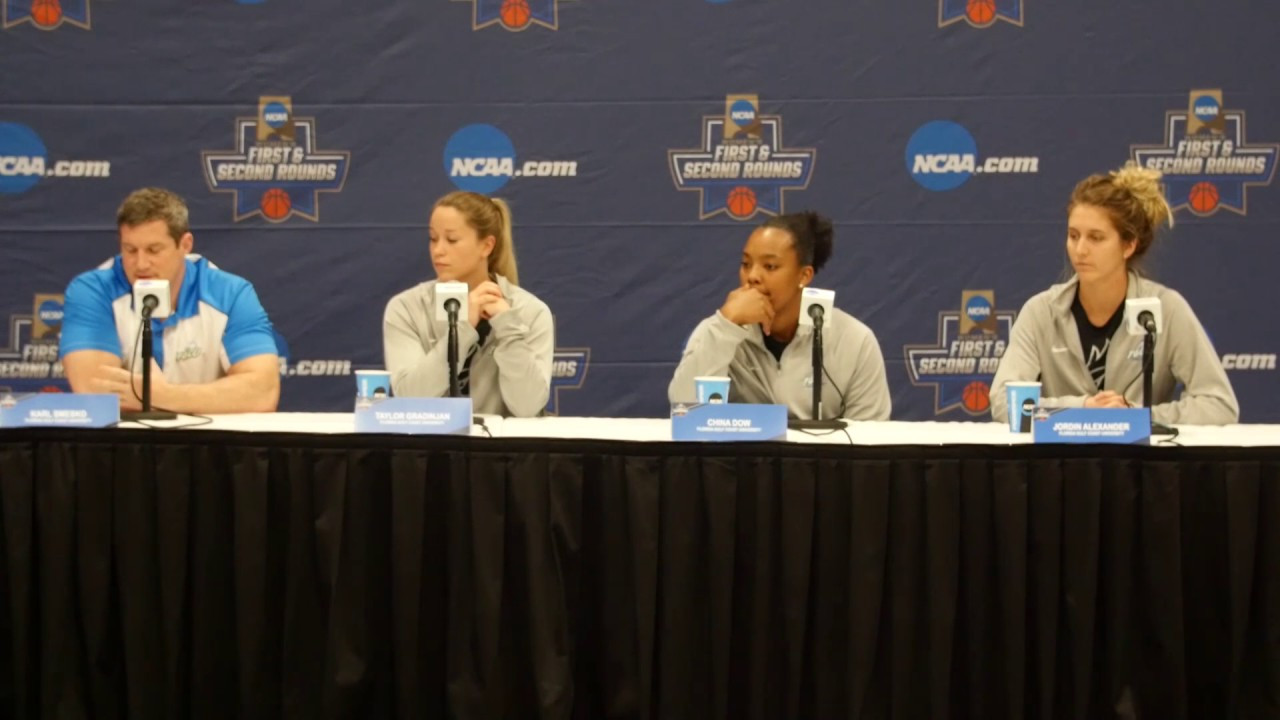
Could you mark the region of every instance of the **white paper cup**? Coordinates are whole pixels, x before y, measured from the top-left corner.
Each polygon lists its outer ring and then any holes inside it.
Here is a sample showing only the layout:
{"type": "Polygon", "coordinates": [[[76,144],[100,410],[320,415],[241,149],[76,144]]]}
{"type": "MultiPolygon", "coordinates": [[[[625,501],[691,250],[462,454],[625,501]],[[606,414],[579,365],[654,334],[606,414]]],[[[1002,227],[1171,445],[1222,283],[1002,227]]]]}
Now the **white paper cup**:
{"type": "Polygon", "coordinates": [[[729,398],[730,378],[719,376],[702,376],[694,378],[698,404],[719,403],[727,403],[729,398]]]}
{"type": "Polygon", "coordinates": [[[1009,422],[1011,432],[1020,432],[1027,433],[1031,432],[1033,418],[1040,401],[1041,382],[1020,381],[1006,383],[1009,422]]]}
{"type": "Polygon", "coordinates": [[[357,396],[362,398],[383,397],[390,396],[391,392],[390,372],[385,370],[357,370],[355,374],[357,387],[357,396]]]}

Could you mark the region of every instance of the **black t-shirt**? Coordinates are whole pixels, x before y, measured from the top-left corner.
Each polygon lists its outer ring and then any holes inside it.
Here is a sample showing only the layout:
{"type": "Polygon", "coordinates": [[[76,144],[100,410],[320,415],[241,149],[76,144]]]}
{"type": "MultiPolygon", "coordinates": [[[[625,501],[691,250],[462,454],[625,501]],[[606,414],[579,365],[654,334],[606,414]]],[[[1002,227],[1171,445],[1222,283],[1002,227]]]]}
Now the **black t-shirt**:
{"type": "Polygon", "coordinates": [[[1072,304],[1072,310],[1078,329],[1085,363],[1099,390],[1104,390],[1107,355],[1111,340],[1123,319],[1124,303],[1119,306],[1103,327],[1094,326],[1090,321],[1077,295],[1072,304]]]}
{"type": "Polygon", "coordinates": [[[789,342],[780,341],[767,334],[763,337],[766,348],[774,355],[776,361],[780,362],[781,356],[789,342]]]}
{"type": "Polygon", "coordinates": [[[480,347],[483,345],[491,331],[491,326],[488,320],[481,319],[477,324],[476,329],[479,336],[477,344],[472,347],[458,372],[459,388],[462,395],[466,396],[470,395],[469,378],[472,361],[480,347]]]}

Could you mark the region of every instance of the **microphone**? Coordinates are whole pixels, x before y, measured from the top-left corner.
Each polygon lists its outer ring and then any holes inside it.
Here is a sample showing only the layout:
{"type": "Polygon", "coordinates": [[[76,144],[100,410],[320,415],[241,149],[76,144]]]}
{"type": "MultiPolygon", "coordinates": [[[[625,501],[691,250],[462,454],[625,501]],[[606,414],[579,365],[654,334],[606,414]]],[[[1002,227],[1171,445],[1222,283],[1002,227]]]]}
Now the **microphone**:
{"type": "Polygon", "coordinates": [[[811,418],[807,420],[795,419],[788,422],[788,428],[805,431],[812,430],[838,430],[845,426],[844,420],[839,418],[829,419],[822,419],[823,349],[823,333],[824,321],[833,311],[834,291],[807,287],[802,292],[799,325],[813,327],[812,345],[812,385],[811,418]]]}
{"type": "Polygon", "coordinates": [[[468,313],[468,302],[469,288],[467,283],[455,282],[438,282],[435,286],[436,318],[447,322],[448,331],[447,340],[447,359],[449,374],[449,397],[461,397],[459,370],[460,364],[457,332],[460,317],[468,313]]]}
{"type": "Polygon", "coordinates": [[[1137,335],[1158,334],[1162,321],[1162,305],[1159,298],[1149,297],[1145,298],[1131,298],[1125,300],[1125,321],[1129,335],[1137,335]]]}
{"type": "Polygon", "coordinates": [[[1143,390],[1143,407],[1152,408],[1155,345],[1158,332],[1162,322],[1162,306],[1159,298],[1148,297],[1125,299],[1125,319],[1129,334],[1143,336],[1142,368],[1143,390]]]}
{"type": "Polygon", "coordinates": [[[820,322],[832,313],[834,301],[834,291],[807,287],[802,290],[801,311],[799,319],[799,326],[815,326],[815,320],[820,322]]]}
{"type": "Polygon", "coordinates": [[[166,279],[137,279],[133,286],[133,301],[142,321],[139,327],[141,351],[140,357],[142,382],[140,401],[142,410],[121,413],[123,419],[132,421],[143,420],[163,420],[176,418],[176,413],[161,409],[153,409],[151,399],[151,363],[154,356],[153,347],[153,333],[151,319],[165,319],[172,313],[170,289],[170,282],[166,279]]]}
{"type": "Polygon", "coordinates": [[[436,320],[449,321],[452,312],[454,318],[466,316],[468,312],[468,303],[469,289],[467,284],[462,282],[438,282],[435,287],[436,320]]]}
{"type": "Polygon", "coordinates": [[[170,282],[166,279],[140,279],[134,282],[133,291],[133,297],[134,305],[144,319],[150,318],[159,319],[167,318],[172,313],[170,290],[170,282]]]}

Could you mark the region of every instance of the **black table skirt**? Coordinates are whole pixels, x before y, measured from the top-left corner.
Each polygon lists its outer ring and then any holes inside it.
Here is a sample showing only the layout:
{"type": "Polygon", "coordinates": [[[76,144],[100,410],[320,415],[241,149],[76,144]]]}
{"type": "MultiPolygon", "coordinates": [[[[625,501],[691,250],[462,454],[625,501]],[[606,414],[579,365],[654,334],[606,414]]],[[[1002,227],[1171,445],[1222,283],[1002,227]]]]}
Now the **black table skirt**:
{"type": "Polygon", "coordinates": [[[27,431],[0,432],[0,717],[9,718],[1076,718],[1280,718],[1280,451],[1276,449],[1027,446],[869,447],[661,444],[586,441],[121,431],[27,431]]]}

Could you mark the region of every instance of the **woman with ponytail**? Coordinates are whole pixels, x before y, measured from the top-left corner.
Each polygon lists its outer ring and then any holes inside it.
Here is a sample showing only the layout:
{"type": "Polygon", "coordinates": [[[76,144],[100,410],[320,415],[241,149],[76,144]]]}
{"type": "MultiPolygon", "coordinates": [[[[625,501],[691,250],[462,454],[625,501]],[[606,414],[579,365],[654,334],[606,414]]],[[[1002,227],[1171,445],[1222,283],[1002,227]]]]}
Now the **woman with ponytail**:
{"type": "Polygon", "coordinates": [[[1130,164],[1120,170],[1088,177],[1075,187],[1068,206],[1067,255],[1075,272],[1068,280],[1032,297],[1019,313],[990,390],[990,403],[994,420],[1007,420],[1006,384],[1015,381],[1040,381],[1042,407],[1125,407],[1142,405],[1142,338],[1120,330],[1127,298],[1159,298],[1163,317],[1154,359],[1152,420],[1162,424],[1228,424],[1238,421],[1238,402],[1215,351],[1189,304],[1179,293],[1141,276],[1138,264],[1152,246],[1161,225],[1173,226],[1173,215],[1160,184],[1160,173],[1130,164]],[[1176,400],[1175,387],[1184,387],[1176,400]]]}
{"type": "MultiPolygon", "coordinates": [[[[700,323],[690,337],[668,389],[670,402],[691,402],[696,398],[695,376],[726,376],[730,378],[730,402],[786,405],[792,418],[812,419],[812,327],[799,327],[801,293],[833,253],[833,228],[829,219],[812,211],[773,217],[752,232],[743,248],[739,273],[740,287],[730,292],[720,310],[700,323]]],[[[823,338],[823,419],[888,420],[891,406],[883,356],[874,334],[865,324],[836,307],[825,323],[823,338]]]]}
{"type": "Polygon", "coordinates": [[[394,394],[401,396],[440,397],[448,395],[447,322],[435,319],[435,283],[455,280],[469,285],[468,317],[458,327],[459,384],[463,394],[472,397],[474,412],[524,417],[540,415],[549,399],[554,343],[553,316],[545,303],[518,286],[510,209],[503,201],[472,192],[452,192],[436,202],[429,222],[430,256],[437,280],[424,282],[391,298],[384,315],[384,352],[394,394]]]}

